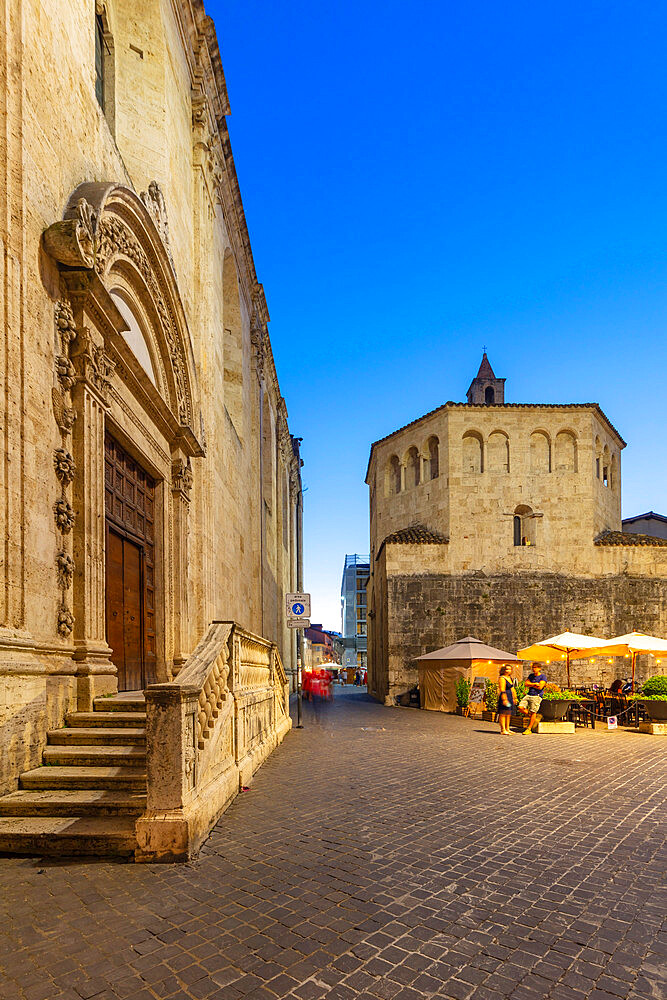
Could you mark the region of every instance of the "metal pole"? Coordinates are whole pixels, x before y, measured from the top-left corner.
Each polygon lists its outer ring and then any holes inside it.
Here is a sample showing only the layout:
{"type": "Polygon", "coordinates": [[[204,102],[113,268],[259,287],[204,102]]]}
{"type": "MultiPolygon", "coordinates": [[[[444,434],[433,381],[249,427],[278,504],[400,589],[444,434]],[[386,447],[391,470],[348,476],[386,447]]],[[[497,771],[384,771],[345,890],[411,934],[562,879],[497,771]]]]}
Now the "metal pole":
{"type": "Polygon", "coordinates": [[[302,642],[302,634],[301,629],[297,629],[297,721],[296,728],[303,728],[302,721],[302,662],[301,658],[302,642]]]}

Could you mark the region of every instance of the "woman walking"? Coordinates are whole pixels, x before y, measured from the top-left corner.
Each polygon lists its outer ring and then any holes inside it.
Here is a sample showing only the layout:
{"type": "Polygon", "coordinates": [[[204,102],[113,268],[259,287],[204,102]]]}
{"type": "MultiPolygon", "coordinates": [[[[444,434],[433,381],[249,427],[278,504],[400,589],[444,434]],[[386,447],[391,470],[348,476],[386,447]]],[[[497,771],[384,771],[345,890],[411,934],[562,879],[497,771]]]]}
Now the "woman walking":
{"type": "Polygon", "coordinates": [[[514,710],[515,703],[514,698],[514,682],[511,676],[511,667],[505,664],[501,666],[499,673],[499,679],[498,683],[499,693],[497,709],[498,719],[501,735],[510,735],[509,726],[511,716],[514,710]]]}

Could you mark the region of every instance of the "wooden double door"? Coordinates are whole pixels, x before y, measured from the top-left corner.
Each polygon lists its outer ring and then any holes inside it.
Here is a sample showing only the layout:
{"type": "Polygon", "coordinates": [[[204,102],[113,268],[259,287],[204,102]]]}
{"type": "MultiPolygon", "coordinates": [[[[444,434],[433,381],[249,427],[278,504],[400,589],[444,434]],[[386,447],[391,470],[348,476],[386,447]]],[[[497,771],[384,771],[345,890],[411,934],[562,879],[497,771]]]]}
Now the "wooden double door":
{"type": "Polygon", "coordinates": [[[109,434],[105,436],[106,592],[106,625],[107,641],[112,650],[112,661],[118,669],[118,690],[142,690],[147,684],[155,681],[156,641],[155,541],[154,528],[155,481],[109,434]]]}

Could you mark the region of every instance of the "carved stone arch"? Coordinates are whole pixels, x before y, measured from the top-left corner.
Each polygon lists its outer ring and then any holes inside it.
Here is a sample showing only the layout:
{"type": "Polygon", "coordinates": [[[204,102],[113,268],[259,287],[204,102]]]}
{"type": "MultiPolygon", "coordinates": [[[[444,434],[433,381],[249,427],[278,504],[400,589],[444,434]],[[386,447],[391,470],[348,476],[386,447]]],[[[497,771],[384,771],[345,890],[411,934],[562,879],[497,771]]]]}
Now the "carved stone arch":
{"type": "Polygon", "coordinates": [[[510,469],[510,443],[508,434],[504,429],[496,428],[489,435],[486,444],[486,467],[489,472],[494,472],[509,473],[510,469]]]}
{"type": "Polygon", "coordinates": [[[168,680],[191,650],[188,605],[188,518],[194,475],[191,459],[204,454],[203,429],[192,345],[170,255],[166,212],[160,188],[153,182],[141,197],[128,188],[108,183],[84,183],[72,193],[62,221],[54,223],[43,233],[42,246],[59,267],[61,299],[55,304],[56,346],[53,405],[63,444],[52,456],[59,493],[54,508],[63,596],[57,623],[58,635],[72,640],[77,669],[78,707],[90,710],[93,697],[118,683],[111,650],[123,647],[108,643],[105,570],[111,565],[104,531],[117,538],[132,525],[134,558],[144,562],[135,575],[138,608],[146,624],[141,633],[147,669],[141,683],[168,680]],[[130,330],[129,319],[112,292],[121,285],[152,364],[143,363],[123,334],[130,330]],[[149,650],[143,639],[151,633],[153,644],[149,650]],[[139,528],[144,532],[136,545],[139,528]]]}
{"type": "Polygon", "coordinates": [[[86,257],[107,290],[114,286],[114,275],[121,275],[131,284],[150,319],[155,354],[160,360],[161,394],[190,454],[202,455],[200,406],[193,349],[168,244],[168,227],[164,202],[158,185],[153,182],[141,197],[124,186],[94,182],[81,184],[70,197],[61,226],[74,225],[85,231],[79,234],[87,251],[86,257]]]}

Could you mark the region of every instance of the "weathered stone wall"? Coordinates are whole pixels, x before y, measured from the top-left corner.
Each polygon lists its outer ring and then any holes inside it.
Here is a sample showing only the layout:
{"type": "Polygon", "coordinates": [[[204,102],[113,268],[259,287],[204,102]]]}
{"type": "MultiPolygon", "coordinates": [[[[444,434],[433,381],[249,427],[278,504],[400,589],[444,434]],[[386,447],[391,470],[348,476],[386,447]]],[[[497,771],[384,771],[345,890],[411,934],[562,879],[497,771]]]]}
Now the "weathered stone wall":
{"type": "MultiPolygon", "coordinates": [[[[513,652],[537,640],[564,630],[608,636],[622,634],[634,629],[656,635],[667,635],[667,578],[619,575],[590,578],[545,573],[448,575],[440,573],[390,576],[386,583],[387,593],[374,627],[388,629],[388,655],[374,664],[375,696],[390,703],[394,696],[418,682],[417,656],[471,635],[499,648],[513,652]]],[[[617,658],[611,663],[603,658],[571,662],[572,683],[589,681],[609,683],[616,677],[629,674],[629,661],[617,658]]],[[[637,657],[637,678],[657,672],[653,657],[637,657]]],[[[563,662],[545,667],[548,677],[558,683],[566,683],[565,668],[563,662]]]]}
{"type": "Polygon", "coordinates": [[[373,446],[367,479],[371,494],[371,551],[377,556],[384,539],[393,532],[419,523],[450,538],[449,557],[453,573],[481,569],[491,572],[536,569],[573,571],[583,546],[604,530],[621,530],[621,479],[620,460],[622,441],[594,406],[478,406],[448,404],[417,420],[373,446]],[[518,508],[530,514],[522,529],[532,544],[521,548],[513,545],[513,517],[518,508]],[[431,480],[426,443],[435,437],[439,443],[439,475],[431,480]],[[597,474],[597,453],[608,455],[608,486],[597,474]],[[419,484],[414,485],[409,456],[419,453],[422,473],[419,484]],[[397,462],[401,477],[392,473],[397,462]]]}
{"type": "MultiPolygon", "coordinates": [[[[296,505],[300,482],[268,336],[268,310],[255,271],[225,119],[229,109],[215,31],[201,3],[122,0],[12,3],[0,0],[4,58],[0,67],[3,125],[0,134],[0,305],[4,318],[0,359],[0,422],[3,432],[0,472],[0,530],[3,540],[0,599],[0,790],[13,785],[21,771],[40,762],[47,729],[61,725],[63,716],[114,682],[104,630],[104,430],[110,431],[156,480],[157,677],[166,682],[196,645],[212,619],[233,620],[277,643],[287,670],[295,667],[295,637],[285,627],[283,594],[296,586],[296,505]],[[110,182],[138,199],[157,180],[167,218],[145,207],[135,256],[109,254],[106,269],[97,258],[81,266],[79,287],[66,286],[64,262],[46,250],[42,234],[61,221],[72,193],[83,183],[110,182]],[[87,381],[91,358],[82,360],[70,397],[55,373],[62,348],[53,313],[71,294],[87,301],[76,311],[74,354],[86,336],[116,364],[103,398],[87,381]],[[78,525],[65,539],[53,518],[61,487],[54,473],[54,449],[72,450],[78,467],[68,493],[78,525]],[[158,329],[165,313],[180,330],[185,374],[192,387],[193,412],[185,418],[167,390],[175,375],[173,347],[158,329]],[[130,305],[156,372],[153,381],[123,342],[121,318],[109,296],[120,288],[130,305]],[[103,112],[95,95],[95,11],[104,11],[106,106],[103,112]],[[175,287],[167,305],[149,282],[162,265],[175,287]],[[72,407],[73,425],[64,430],[54,417],[53,390],[72,407]],[[67,589],[57,575],[57,560],[65,548],[76,564],[67,589]],[[75,620],[60,632],[57,625],[63,604],[75,620]],[[269,434],[262,435],[262,410],[268,415],[269,434]],[[192,481],[183,488],[184,462],[192,481]]],[[[124,219],[132,231],[131,198],[127,198],[124,219]]]]}

